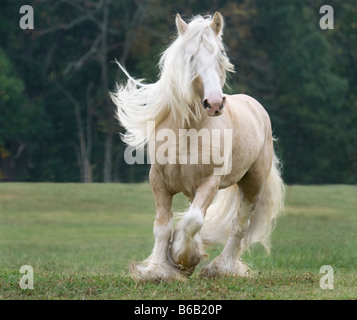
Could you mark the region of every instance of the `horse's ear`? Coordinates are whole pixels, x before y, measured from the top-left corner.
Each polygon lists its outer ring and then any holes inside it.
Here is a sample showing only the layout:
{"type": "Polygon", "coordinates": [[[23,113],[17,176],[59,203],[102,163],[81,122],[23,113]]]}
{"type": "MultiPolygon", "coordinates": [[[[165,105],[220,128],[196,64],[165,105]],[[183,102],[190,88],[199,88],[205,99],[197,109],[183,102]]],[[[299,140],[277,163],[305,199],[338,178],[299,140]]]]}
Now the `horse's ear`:
{"type": "Polygon", "coordinates": [[[222,15],[218,12],[216,12],[213,17],[212,20],[211,26],[212,28],[218,36],[222,34],[223,26],[224,24],[222,15]]]}
{"type": "Polygon", "coordinates": [[[179,34],[182,35],[186,30],[188,26],[186,22],[183,20],[179,14],[177,14],[176,17],[176,23],[177,29],[179,34]]]}

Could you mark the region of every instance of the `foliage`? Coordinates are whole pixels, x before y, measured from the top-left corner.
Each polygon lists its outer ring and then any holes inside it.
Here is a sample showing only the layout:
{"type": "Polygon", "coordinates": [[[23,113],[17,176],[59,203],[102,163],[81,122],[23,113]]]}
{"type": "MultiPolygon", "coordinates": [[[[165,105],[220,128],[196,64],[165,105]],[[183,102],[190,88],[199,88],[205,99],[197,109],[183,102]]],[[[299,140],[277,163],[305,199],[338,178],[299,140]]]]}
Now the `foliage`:
{"type": "Polygon", "coordinates": [[[221,11],[225,18],[224,42],[237,71],[229,80],[228,92],[250,94],[262,103],[270,114],[275,135],[278,139],[278,151],[284,163],[284,180],[289,183],[357,183],[357,133],[355,124],[357,119],[356,73],[356,7],[350,2],[331,1],[335,14],[335,30],[321,30],[319,26],[321,2],[310,0],[272,1],[256,0],[174,1],[152,0],[146,1],[112,0],[88,1],[52,0],[34,0],[26,3],[33,6],[35,14],[35,30],[21,30],[19,26],[19,9],[24,2],[19,0],[3,0],[0,15],[0,158],[0,180],[25,181],[141,181],[147,179],[148,165],[127,166],[123,156],[125,147],[117,134],[123,131],[114,119],[113,106],[108,97],[108,91],[114,88],[115,81],[124,81],[125,77],[112,62],[118,58],[135,77],[156,81],[158,72],[157,65],[160,54],[176,35],[174,16],[178,11],[187,20],[194,14],[203,14],[221,11]]]}
{"type": "Polygon", "coordinates": [[[20,176],[24,179],[34,179],[38,173],[37,168],[42,166],[42,159],[38,156],[43,154],[40,148],[44,146],[36,137],[46,134],[47,125],[45,116],[41,106],[34,105],[26,95],[24,82],[18,76],[12,63],[3,50],[0,49],[0,165],[0,179],[15,179],[20,176]]]}

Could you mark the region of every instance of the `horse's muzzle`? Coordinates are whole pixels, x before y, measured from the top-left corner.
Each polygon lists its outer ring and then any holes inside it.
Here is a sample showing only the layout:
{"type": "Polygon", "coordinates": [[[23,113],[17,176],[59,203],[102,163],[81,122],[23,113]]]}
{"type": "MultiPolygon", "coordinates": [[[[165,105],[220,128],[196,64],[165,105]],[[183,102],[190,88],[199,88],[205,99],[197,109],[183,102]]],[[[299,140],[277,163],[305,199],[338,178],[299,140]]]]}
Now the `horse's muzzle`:
{"type": "Polygon", "coordinates": [[[213,100],[205,99],[203,101],[203,106],[209,116],[218,116],[222,114],[223,113],[223,109],[225,105],[226,99],[226,97],[222,97],[222,99],[211,99],[213,100]]]}

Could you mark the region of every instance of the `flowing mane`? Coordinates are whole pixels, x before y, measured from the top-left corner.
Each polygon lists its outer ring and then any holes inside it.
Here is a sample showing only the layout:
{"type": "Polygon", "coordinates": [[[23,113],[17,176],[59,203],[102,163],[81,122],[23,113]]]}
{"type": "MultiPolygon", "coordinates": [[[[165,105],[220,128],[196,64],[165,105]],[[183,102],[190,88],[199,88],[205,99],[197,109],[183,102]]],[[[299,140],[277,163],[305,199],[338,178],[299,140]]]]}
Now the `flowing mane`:
{"type": "Polygon", "coordinates": [[[212,17],[195,16],[190,23],[186,31],[182,34],[163,52],[159,63],[160,73],[160,78],[156,83],[147,84],[140,80],[133,79],[125,69],[118,63],[119,66],[129,79],[125,85],[117,85],[116,90],[111,96],[117,108],[116,113],[118,119],[127,132],[123,138],[126,143],[137,148],[143,147],[154,133],[147,128],[148,121],[155,121],[156,127],[171,114],[175,122],[180,123],[182,127],[188,126],[193,122],[200,120],[204,111],[199,93],[194,82],[200,72],[212,63],[213,59],[217,59],[222,77],[225,82],[225,73],[233,71],[233,66],[224,52],[224,47],[221,41],[221,33],[217,36],[211,28],[212,17]],[[201,44],[205,46],[211,54],[212,59],[207,61],[207,65],[199,67],[195,58],[201,44]]]}

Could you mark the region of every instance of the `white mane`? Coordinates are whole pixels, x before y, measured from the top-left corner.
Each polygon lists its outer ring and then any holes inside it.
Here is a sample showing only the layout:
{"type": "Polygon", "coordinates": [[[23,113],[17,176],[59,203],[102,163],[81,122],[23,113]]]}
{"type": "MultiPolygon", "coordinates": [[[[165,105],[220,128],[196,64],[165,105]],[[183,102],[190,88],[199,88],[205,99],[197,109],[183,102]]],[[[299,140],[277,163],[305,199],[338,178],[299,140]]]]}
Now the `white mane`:
{"type": "Polygon", "coordinates": [[[198,52],[200,43],[203,42],[204,46],[212,53],[212,60],[207,63],[207,68],[213,59],[217,59],[224,79],[226,71],[234,71],[226,55],[222,52],[224,48],[220,38],[216,36],[211,26],[211,17],[207,18],[197,16],[189,24],[187,30],[174,41],[163,53],[159,63],[160,71],[160,79],[155,83],[149,84],[133,79],[119,63],[117,63],[129,79],[126,85],[117,85],[115,92],[111,93],[111,97],[117,108],[117,117],[123,127],[128,130],[123,139],[126,143],[135,147],[143,147],[154,132],[148,132],[147,121],[155,121],[156,127],[171,113],[175,121],[183,127],[201,119],[203,110],[201,98],[195,90],[193,82],[200,72],[195,61],[195,56],[198,52]]]}

